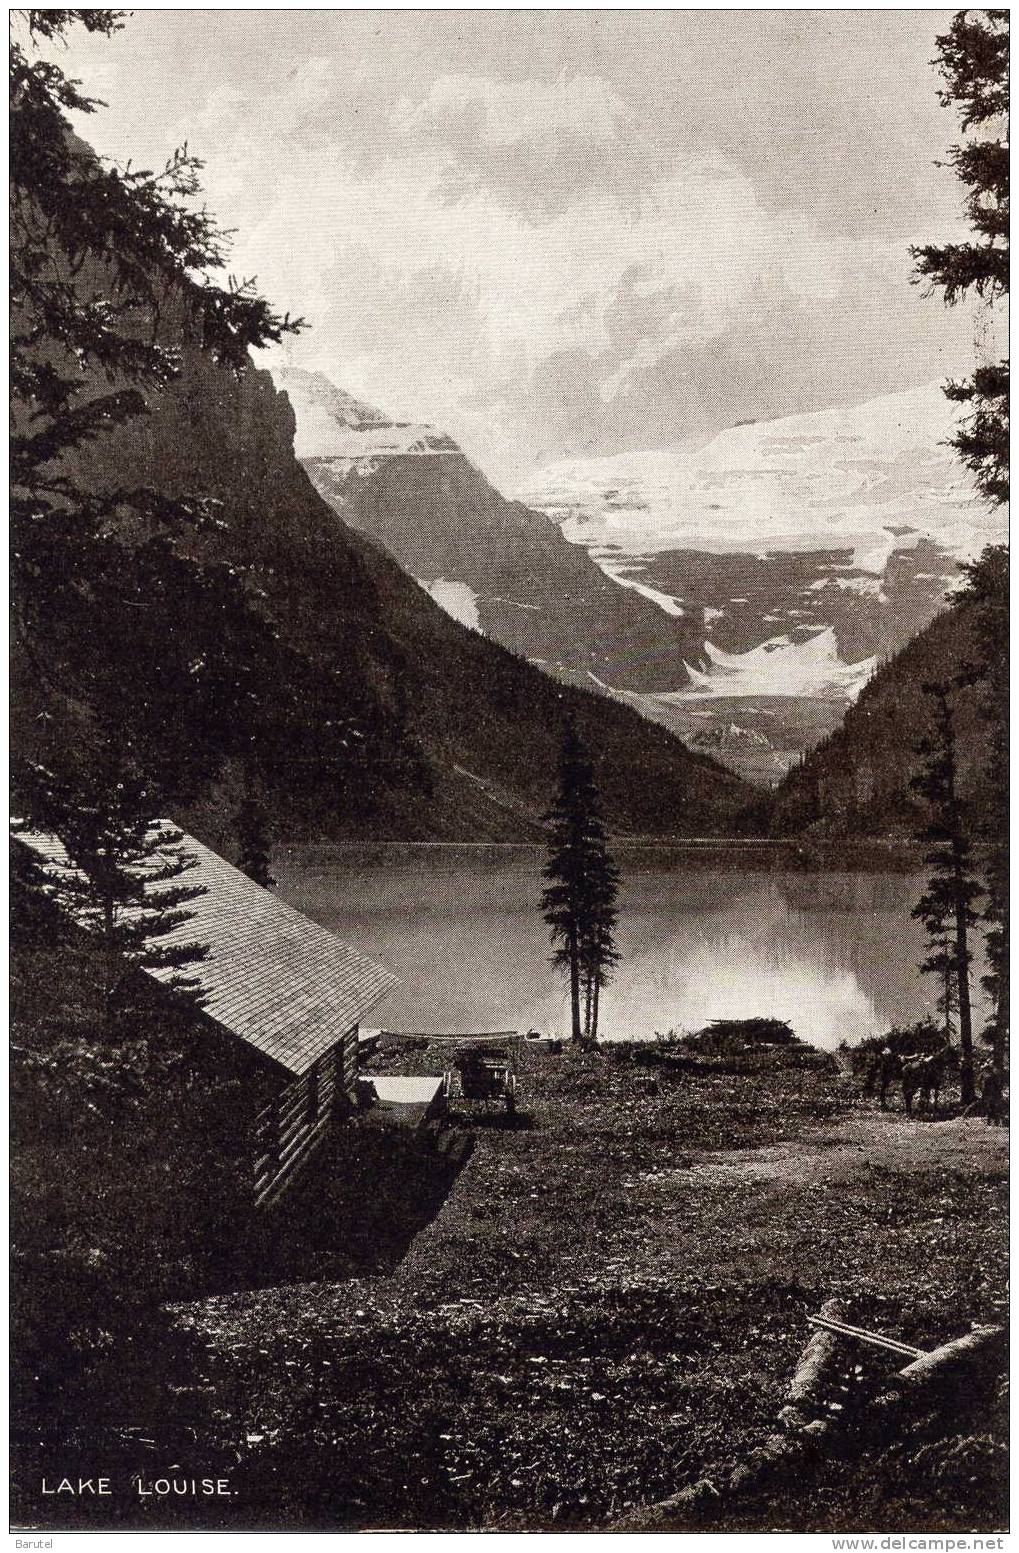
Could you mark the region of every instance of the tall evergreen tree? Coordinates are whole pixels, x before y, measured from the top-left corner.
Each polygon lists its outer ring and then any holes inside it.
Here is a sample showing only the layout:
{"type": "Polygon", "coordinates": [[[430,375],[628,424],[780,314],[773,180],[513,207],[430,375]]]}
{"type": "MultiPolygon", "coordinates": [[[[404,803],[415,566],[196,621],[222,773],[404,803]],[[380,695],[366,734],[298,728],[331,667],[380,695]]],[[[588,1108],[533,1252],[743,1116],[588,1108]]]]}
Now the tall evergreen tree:
{"type": "MultiPolygon", "coordinates": [[[[66,112],[93,113],[99,105],[55,65],[31,54],[36,42],[58,38],[73,24],[108,36],[122,27],[123,12],[55,9],[22,11],[10,47],[12,391],[22,411],[12,439],[12,465],[35,499],[21,515],[29,521],[40,505],[79,495],[49,467],[61,453],[146,410],[141,389],[165,386],[178,372],[177,350],[160,339],[160,311],[179,301],[193,323],[203,349],[238,372],[247,369],[247,348],[278,341],[302,323],[276,314],[248,281],[218,287],[207,276],[225,262],[225,238],[205,209],[195,206],[201,162],[181,147],[157,173],[105,165],[73,135],[66,112]]],[[[117,493],[124,500],[150,493],[117,493]]]]}
{"type": "Polygon", "coordinates": [[[565,727],[560,756],[558,794],[547,821],[546,885],[540,905],[554,945],[553,964],[565,970],[570,986],[572,1039],[578,1043],[597,1041],[599,994],[618,958],[614,940],[619,873],[608,851],[593,766],[572,722],[565,727]]]}
{"type": "MultiPolygon", "coordinates": [[[[272,637],[234,567],[196,559],[194,535],[223,523],[222,513],[203,493],[173,499],[146,486],[98,490],[85,473],[84,452],[136,417],[179,375],[181,333],[227,371],[245,372],[248,348],[279,340],[301,324],[276,314],[248,282],[217,285],[208,277],[225,260],[225,238],[196,200],[200,163],[183,148],[156,173],[103,163],[72,131],[67,112],[91,113],[100,105],[38,51],[73,25],[107,35],[121,27],[121,12],[29,10],[15,23],[10,50],[11,226],[11,507],[14,644],[29,727],[58,707],[69,738],[118,736],[146,765],[146,776],[171,787],[183,768],[217,758],[220,739],[250,697],[249,686],[224,681],[217,641],[237,635],[264,650],[272,637]],[[186,707],[189,750],[182,748],[180,712],[186,707]]],[[[57,744],[44,753],[53,771],[64,757],[57,744]]],[[[70,768],[63,791],[74,791],[70,768]]]]}
{"type": "Polygon", "coordinates": [[[977,560],[964,568],[966,581],[956,600],[972,609],[977,627],[977,660],[963,667],[960,679],[977,687],[989,730],[983,761],[984,791],[978,818],[978,832],[986,851],[984,925],[988,969],[982,981],[991,999],[992,1013],[989,1031],[995,1069],[1000,1081],[1004,1078],[1007,1062],[1009,1026],[1009,764],[1008,729],[1009,667],[1009,564],[1006,546],[988,546],[977,560]]]}
{"type": "Polygon", "coordinates": [[[589,874],[591,905],[589,926],[583,940],[584,1027],[586,1039],[596,1043],[598,1038],[601,989],[610,981],[613,969],[621,958],[615,944],[615,929],[618,921],[617,900],[620,875],[616,864],[605,848],[605,835],[599,819],[594,823],[600,834],[601,851],[596,853],[589,874]]]}
{"type": "MultiPolygon", "coordinates": [[[[939,95],[943,104],[958,109],[965,142],[951,147],[948,162],[967,189],[965,211],[974,236],[969,242],[913,247],[916,282],[941,291],[948,306],[973,291],[989,308],[1009,291],[1009,152],[1007,118],[1009,94],[1009,12],[1000,10],[958,12],[947,33],[940,37],[937,64],[945,84],[939,95]]],[[[948,398],[973,408],[953,440],[963,462],[973,471],[978,487],[995,504],[1008,499],[1009,459],[1009,364],[1007,359],[979,365],[969,379],[946,384],[948,398]]]]}
{"type": "Polygon", "coordinates": [[[975,875],[966,808],[958,792],[954,719],[946,684],[928,684],[923,687],[934,703],[930,733],[920,742],[918,751],[924,758],[924,768],[910,783],[928,801],[928,819],[918,836],[926,844],[925,863],[932,869],[927,885],[911,914],[925,925],[932,951],[920,968],[944,978],[947,970],[954,987],[961,1052],[960,1080],[963,1104],[971,1104],[975,1097],[970,973],[971,969],[970,933],[978,920],[975,903],[983,891],[975,875]]]}
{"type": "Polygon", "coordinates": [[[936,1008],[942,1019],[942,1030],[945,1040],[951,1044],[955,1028],[958,1006],[958,997],[956,983],[956,959],[953,941],[948,920],[940,922],[931,922],[929,929],[929,954],[920,966],[921,973],[935,975],[939,980],[939,990],[936,1002],[936,1008]]]}
{"type": "Polygon", "coordinates": [[[257,775],[249,771],[246,776],[244,791],[237,809],[236,829],[239,846],[238,867],[257,884],[269,890],[278,883],[271,871],[271,823],[263,785],[257,775]]]}
{"type": "Polygon", "coordinates": [[[126,748],[118,740],[78,769],[73,779],[32,762],[21,763],[15,782],[16,800],[32,814],[32,822],[60,840],[70,866],[65,869],[35,869],[36,882],[63,913],[96,939],[107,1034],[112,1033],[127,1010],[133,974],[140,970],[165,972],[162,983],[176,993],[201,1004],[201,979],[188,971],[207,957],[207,947],[176,932],[192,918],[187,906],[205,892],[203,887],[184,880],[198,860],[182,849],[183,834],[171,825],[152,821],[154,794],[126,748]]]}

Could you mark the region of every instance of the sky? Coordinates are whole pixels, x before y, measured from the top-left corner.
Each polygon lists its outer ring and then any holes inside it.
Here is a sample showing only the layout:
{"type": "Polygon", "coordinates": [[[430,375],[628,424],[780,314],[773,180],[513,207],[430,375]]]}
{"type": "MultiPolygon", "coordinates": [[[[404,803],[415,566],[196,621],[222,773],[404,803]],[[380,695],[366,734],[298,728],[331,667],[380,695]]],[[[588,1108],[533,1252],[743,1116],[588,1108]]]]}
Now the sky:
{"type": "Polygon", "coordinates": [[[207,205],[234,235],[230,268],[310,326],[288,349],[291,364],[317,369],[369,404],[449,430],[504,488],[551,460],[668,445],[699,446],[735,422],[854,403],[970,370],[975,318],[966,303],[952,310],[910,285],[909,244],[962,237],[959,183],[935,163],[958,133],[953,113],[939,105],[933,59],[950,11],[135,11],[112,40],[71,32],[59,62],[108,106],[77,125],[103,156],[154,167],[182,142],[203,159],[207,205]]]}

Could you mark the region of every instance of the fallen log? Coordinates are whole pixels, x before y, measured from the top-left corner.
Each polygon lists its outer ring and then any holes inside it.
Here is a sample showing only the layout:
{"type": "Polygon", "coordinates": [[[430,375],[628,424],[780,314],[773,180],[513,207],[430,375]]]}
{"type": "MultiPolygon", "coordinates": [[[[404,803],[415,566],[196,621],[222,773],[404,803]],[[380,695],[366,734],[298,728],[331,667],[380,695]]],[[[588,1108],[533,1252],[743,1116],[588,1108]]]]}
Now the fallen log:
{"type": "Polygon", "coordinates": [[[994,1325],[977,1325],[968,1333],[926,1353],[888,1379],[881,1394],[875,1400],[874,1406],[885,1411],[927,1405],[940,1391],[970,1385],[1000,1371],[1004,1364],[1007,1351],[1007,1333],[1003,1327],[994,1325]]]}
{"type": "MultiPolygon", "coordinates": [[[[784,1432],[772,1434],[720,1482],[704,1478],[657,1504],[632,1511],[609,1526],[612,1532],[640,1532],[702,1530],[720,1514],[794,1470],[804,1479],[828,1458],[833,1443],[853,1439],[856,1450],[882,1442],[899,1430],[906,1418],[922,1411],[943,1394],[990,1381],[1004,1366],[1008,1334],[999,1326],[978,1326],[967,1334],[919,1357],[883,1382],[881,1392],[854,1412],[855,1431],[849,1437],[836,1416],[809,1416],[824,1407],[826,1386],[836,1371],[841,1334],[818,1326],[800,1357],[779,1416],[784,1432]]],[[[820,1314],[835,1323],[842,1318],[836,1301],[827,1301],[820,1314]]]]}
{"type": "MultiPolygon", "coordinates": [[[[818,1327],[806,1344],[787,1391],[785,1404],[777,1417],[787,1431],[804,1427],[820,1417],[828,1389],[834,1376],[844,1365],[844,1349],[836,1333],[826,1327],[818,1327]]],[[[821,1307],[820,1316],[833,1324],[840,1321],[844,1315],[844,1305],[837,1299],[831,1298],[821,1307]]]]}

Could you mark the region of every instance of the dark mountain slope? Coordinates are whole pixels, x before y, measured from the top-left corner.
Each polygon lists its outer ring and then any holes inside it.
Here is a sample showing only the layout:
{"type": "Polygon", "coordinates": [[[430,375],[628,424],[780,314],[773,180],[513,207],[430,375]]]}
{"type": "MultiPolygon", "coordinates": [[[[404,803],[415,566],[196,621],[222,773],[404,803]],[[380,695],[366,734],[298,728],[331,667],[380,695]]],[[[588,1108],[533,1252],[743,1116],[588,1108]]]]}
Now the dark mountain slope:
{"type": "Polygon", "coordinates": [[[700,622],[677,609],[670,615],[640,591],[611,580],[584,547],[568,542],[558,523],[518,501],[507,500],[466,456],[456,442],[433,426],[399,420],[356,400],[322,374],[289,366],[274,370],[275,380],[288,396],[297,416],[296,451],[321,495],[347,523],[382,544],[452,615],[572,683],[591,684],[589,676],[632,692],[672,689],[688,680],[684,657],[692,660],[702,649],[700,622]]]}
{"type": "Polygon", "coordinates": [[[1001,518],[977,502],[943,447],[953,411],[936,386],[756,427],[731,428],[696,455],[673,448],[570,461],[534,472],[514,501],[501,496],[450,438],[434,426],[398,419],[354,399],[323,374],[287,366],[273,373],[297,413],[297,452],[317,488],[345,521],[376,539],[453,614],[573,685],[598,686],[749,779],[774,786],[792,763],[835,728],[877,659],[898,651],[939,612],[958,574],[959,556],[1000,532],[1001,518]],[[866,491],[880,490],[883,504],[876,508],[866,491]]]}
{"type": "Polygon", "coordinates": [[[701,622],[666,615],[657,604],[609,579],[584,548],[571,544],[548,517],[502,496],[456,446],[440,454],[400,453],[354,463],[348,458],[310,457],[302,460],[317,489],[346,523],[377,540],[415,577],[429,584],[441,579],[465,584],[472,591],[481,629],[505,645],[552,668],[594,674],[601,680],[631,691],[673,690],[688,681],[684,658],[694,659],[702,648],[701,622]]]}
{"type": "MultiPolygon", "coordinates": [[[[941,613],[900,652],[881,666],[846,713],[842,725],[786,776],[775,794],[772,827],[779,834],[812,834],[839,837],[913,834],[923,819],[923,804],[908,785],[922,763],[915,747],[929,729],[930,698],[923,693],[924,682],[949,681],[964,663],[978,657],[974,611],[968,607],[953,607],[941,613]]],[[[964,795],[980,804],[988,727],[978,688],[959,690],[954,697],[960,782],[964,795]]]]}
{"type": "MultiPolygon", "coordinates": [[[[77,472],[93,489],[109,489],[129,478],[172,495],[203,492],[221,501],[221,527],[194,537],[194,546],[250,570],[263,610],[279,640],[281,676],[296,662],[344,682],[341,696],[330,687],[321,706],[309,698],[307,716],[314,723],[361,721],[384,718],[388,727],[339,788],[319,745],[276,755],[270,797],[282,833],[329,838],[366,835],[412,838],[511,839],[533,837],[549,800],[563,715],[569,709],[594,755],[611,825],[619,831],[674,834],[721,833],[746,825],[759,794],[706,757],[691,754],[679,741],[619,704],[558,685],[516,656],[449,618],[381,548],[347,528],[319,497],[293,455],[294,413],[267,373],[253,370],[239,378],[216,367],[195,346],[185,343],[181,376],[170,391],[151,401],[150,412],[77,454],[77,472]]],[[[211,841],[225,838],[233,800],[227,781],[200,801],[188,816],[211,841]]],[[[307,679],[296,687],[279,684],[279,693],[308,696],[307,679]]]]}

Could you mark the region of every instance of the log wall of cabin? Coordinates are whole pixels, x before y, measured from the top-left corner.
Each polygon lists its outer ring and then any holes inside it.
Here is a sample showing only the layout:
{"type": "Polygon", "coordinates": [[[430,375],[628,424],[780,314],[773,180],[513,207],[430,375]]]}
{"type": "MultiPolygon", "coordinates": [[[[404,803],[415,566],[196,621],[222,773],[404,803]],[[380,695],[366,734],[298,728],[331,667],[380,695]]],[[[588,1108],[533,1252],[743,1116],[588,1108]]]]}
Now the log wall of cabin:
{"type": "Polygon", "coordinates": [[[356,1024],[305,1073],[284,1084],[256,1117],[254,1127],[254,1192],[256,1205],[267,1205],[276,1199],[322,1144],[334,1122],[349,1111],[354,1103],[357,1065],[357,1028],[356,1024]]]}

